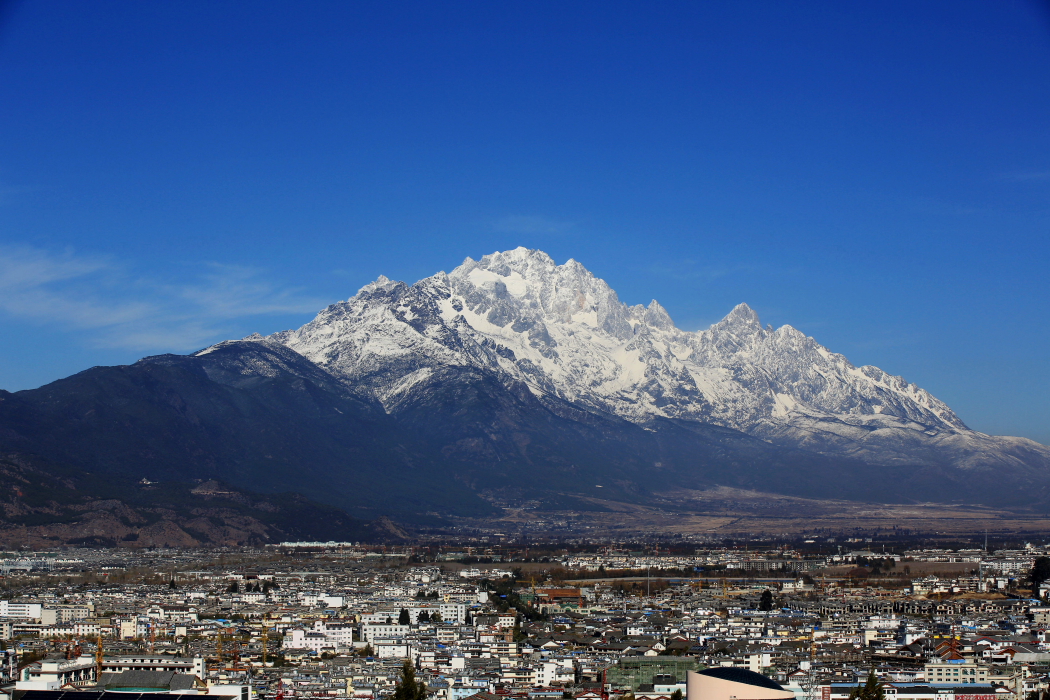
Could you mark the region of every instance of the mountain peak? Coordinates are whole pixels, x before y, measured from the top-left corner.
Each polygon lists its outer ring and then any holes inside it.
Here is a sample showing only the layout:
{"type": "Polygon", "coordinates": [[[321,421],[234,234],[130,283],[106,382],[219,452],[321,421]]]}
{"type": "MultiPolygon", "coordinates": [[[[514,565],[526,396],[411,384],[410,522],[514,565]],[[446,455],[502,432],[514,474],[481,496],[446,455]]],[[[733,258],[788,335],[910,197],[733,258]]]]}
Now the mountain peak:
{"type": "Polygon", "coordinates": [[[449,274],[451,278],[468,278],[474,270],[488,272],[503,277],[510,277],[516,274],[524,279],[537,279],[545,276],[558,267],[550,256],[542,251],[519,246],[513,250],[499,251],[484,255],[479,261],[469,257],[449,274]]]}
{"type": "Polygon", "coordinates": [[[859,370],[794,329],[763,329],[756,311],[743,302],[708,330],[693,333],[677,330],[668,312],[655,300],[646,307],[625,305],[610,286],[573,258],[557,265],[544,251],[520,247],[466,260],[447,275],[439,273],[409,287],[381,276],[348,303],[337,304],[301,329],[273,337],[349,382],[376,381],[375,393],[388,408],[436,367],[469,366],[520,381],[539,396],[554,396],[580,406],[642,422],[657,416],[697,420],[749,431],[788,429],[788,416],[819,415],[842,417],[877,415],[881,421],[900,420],[955,429],[962,425],[944,404],[899,379],[880,372],[859,370]],[[372,376],[397,377],[396,381],[378,380],[372,376]]]}
{"type": "Polygon", "coordinates": [[[358,294],[380,290],[384,290],[402,283],[393,281],[388,278],[384,275],[380,274],[376,280],[365,285],[358,290],[358,294]]]}
{"type": "Polygon", "coordinates": [[[557,265],[547,253],[537,249],[530,249],[520,246],[514,249],[506,251],[499,251],[486,255],[477,263],[478,267],[498,272],[502,270],[519,272],[524,276],[530,268],[550,269],[557,265]]]}
{"type": "Polygon", "coordinates": [[[729,330],[737,332],[751,332],[763,330],[757,313],[745,303],[740,303],[732,309],[728,315],[720,321],[712,326],[712,329],[725,330],[729,330]]]}
{"type": "Polygon", "coordinates": [[[657,302],[654,298],[645,310],[643,316],[643,320],[648,326],[664,330],[668,330],[674,327],[674,323],[665,308],[657,302]]]}

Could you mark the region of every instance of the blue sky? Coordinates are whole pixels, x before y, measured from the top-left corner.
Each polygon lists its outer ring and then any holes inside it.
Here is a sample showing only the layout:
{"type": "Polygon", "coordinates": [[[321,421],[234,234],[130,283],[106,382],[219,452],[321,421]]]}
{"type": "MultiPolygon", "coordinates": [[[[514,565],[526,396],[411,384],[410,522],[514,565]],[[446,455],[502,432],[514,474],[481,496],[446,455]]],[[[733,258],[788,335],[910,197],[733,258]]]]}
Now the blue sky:
{"type": "Polygon", "coordinates": [[[64,2],[48,0],[0,4],[0,388],[31,388],[93,365],[128,363],[146,354],[189,351],[221,339],[297,326],[380,274],[412,282],[463,260],[520,245],[547,250],[559,263],[574,257],[610,283],[629,304],[658,299],[682,328],[704,328],[744,300],[768,323],[793,325],[859,364],[875,364],[933,391],[975,429],[1050,441],[1050,284],[1050,10],[1038,2],[692,2],[674,3],[64,2]]]}

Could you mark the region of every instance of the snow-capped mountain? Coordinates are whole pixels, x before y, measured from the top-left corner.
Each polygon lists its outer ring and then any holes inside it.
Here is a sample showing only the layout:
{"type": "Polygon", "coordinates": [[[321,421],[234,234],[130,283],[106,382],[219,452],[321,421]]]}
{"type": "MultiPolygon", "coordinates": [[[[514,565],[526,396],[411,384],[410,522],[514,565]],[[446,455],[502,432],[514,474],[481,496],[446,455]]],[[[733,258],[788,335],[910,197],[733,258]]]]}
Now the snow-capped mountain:
{"type": "Polygon", "coordinates": [[[610,287],[573,260],[558,266],[543,252],[519,249],[484,257],[409,285],[382,277],[297,330],[222,342],[192,355],[159,355],[126,366],[95,367],[33,390],[0,393],[0,456],[129,481],[218,480],[256,492],[297,492],[369,519],[384,515],[427,523],[433,517],[496,517],[507,508],[584,512],[622,504],[703,511],[705,500],[692,496],[720,487],[824,500],[965,503],[1033,513],[1050,509],[1050,448],[1025,439],[988,436],[968,429],[949,407],[917,386],[873,367],[857,367],[789,326],[766,328],[745,304],[705,331],[682,332],[658,303],[627,307],[610,287]]]}
{"type": "Polygon", "coordinates": [[[559,266],[543,251],[520,248],[465,261],[449,274],[442,272],[411,285],[381,277],[348,300],[331,305],[305,326],[268,337],[294,350],[352,386],[370,389],[388,412],[430,386],[437,375],[456,367],[491,374],[507,385],[523,385],[542,401],[616,416],[643,426],[657,418],[711,423],[739,430],[770,442],[882,464],[930,464],[969,468],[1008,467],[1043,470],[1050,465],[1050,448],[1025,439],[989,436],[970,430],[948,406],[918,386],[871,366],[857,367],[790,326],[762,327],[754,310],[741,303],[721,321],[700,332],[680,331],[655,299],[647,307],[625,305],[608,285],[573,259],[559,266]]]}

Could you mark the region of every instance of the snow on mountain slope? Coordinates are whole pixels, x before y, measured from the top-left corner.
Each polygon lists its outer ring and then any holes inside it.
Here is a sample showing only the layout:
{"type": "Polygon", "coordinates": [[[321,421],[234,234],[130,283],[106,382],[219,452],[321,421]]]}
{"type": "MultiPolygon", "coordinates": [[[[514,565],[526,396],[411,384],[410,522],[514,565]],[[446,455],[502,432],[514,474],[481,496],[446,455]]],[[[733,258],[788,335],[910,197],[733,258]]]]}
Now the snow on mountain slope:
{"type": "Polygon", "coordinates": [[[389,412],[439,368],[472,367],[494,372],[505,381],[521,381],[539,398],[554,397],[594,411],[607,412],[643,425],[656,417],[702,421],[735,428],[767,440],[826,453],[849,455],[880,463],[946,463],[969,467],[1050,462],[1050,449],[1032,442],[971,432],[947,405],[915,385],[872,366],[857,367],[790,326],[762,328],[756,313],[743,303],[706,331],[688,332],[676,328],[666,311],[654,300],[647,307],[624,305],[609,286],[573,259],[559,266],[544,252],[519,248],[466,261],[449,274],[439,273],[410,286],[381,277],[349,300],[331,305],[304,327],[270,336],[354,385],[370,387],[389,412]]]}

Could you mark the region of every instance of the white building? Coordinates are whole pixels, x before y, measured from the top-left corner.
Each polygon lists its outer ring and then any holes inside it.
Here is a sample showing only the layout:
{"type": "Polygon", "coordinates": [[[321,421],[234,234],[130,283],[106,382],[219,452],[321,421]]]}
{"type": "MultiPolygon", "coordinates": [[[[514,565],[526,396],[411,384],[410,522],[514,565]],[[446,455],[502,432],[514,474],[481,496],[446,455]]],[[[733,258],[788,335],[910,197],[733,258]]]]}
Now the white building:
{"type": "Polygon", "coordinates": [[[22,669],[16,683],[16,690],[52,690],[89,685],[95,683],[97,670],[95,659],[90,655],[83,655],[76,659],[44,660],[29,665],[22,669]]]}
{"type": "Polygon", "coordinates": [[[337,646],[343,646],[348,647],[353,645],[355,625],[347,622],[341,622],[318,620],[314,624],[313,631],[323,634],[327,639],[337,646]]]}
{"type": "Polygon", "coordinates": [[[388,638],[376,639],[373,645],[373,649],[377,658],[388,658],[411,659],[413,648],[410,642],[402,639],[388,638]]]}
{"type": "Polygon", "coordinates": [[[362,626],[362,635],[365,641],[371,642],[380,637],[402,637],[408,634],[410,630],[410,625],[387,624],[366,624],[362,626]]]}
{"type": "Polygon", "coordinates": [[[535,674],[534,679],[534,684],[539,687],[550,687],[575,683],[575,671],[571,661],[566,661],[562,663],[555,661],[546,661],[535,665],[534,670],[535,674]]]}
{"type": "Polygon", "coordinates": [[[42,613],[42,605],[34,603],[16,603],[6,600],[0,600],[0,617],[9,618],[40,620],[42,613]]]}
{"type": "Polygon", "coordinates": [[[289,631],[285,636],[283,646],[288,649],[307,649],[319,653],[326,649],[334,651],[336,647],[335,643],[327,638],[322,632],[312,631],[308,631],[298,628],[289,631]]]}

